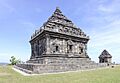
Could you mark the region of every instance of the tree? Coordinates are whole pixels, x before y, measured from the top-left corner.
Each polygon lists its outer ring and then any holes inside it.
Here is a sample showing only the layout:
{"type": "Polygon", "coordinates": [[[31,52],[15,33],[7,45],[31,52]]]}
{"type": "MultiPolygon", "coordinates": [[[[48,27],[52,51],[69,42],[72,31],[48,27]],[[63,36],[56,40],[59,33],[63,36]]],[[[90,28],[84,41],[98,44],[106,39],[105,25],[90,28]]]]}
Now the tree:
{"type": "Polygon", "coordinates": [[[20,60],[17,60],[13,55],[10,60],[11,64],[11,65],[15,65],[21,62],[20,60]]]}

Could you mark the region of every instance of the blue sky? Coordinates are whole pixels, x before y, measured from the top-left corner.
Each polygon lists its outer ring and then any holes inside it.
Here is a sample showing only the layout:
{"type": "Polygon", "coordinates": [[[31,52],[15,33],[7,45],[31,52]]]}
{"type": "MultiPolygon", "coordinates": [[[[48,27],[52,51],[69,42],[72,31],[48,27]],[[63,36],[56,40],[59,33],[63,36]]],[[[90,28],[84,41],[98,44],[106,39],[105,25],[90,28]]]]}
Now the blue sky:
{"type": "Polygon", "coordinates": [[[73,21],[74,24],[82,29],[86,34],[90,36],[90,40],[88,44],[88,54],[92,60],[98,62],[98,57],[104,49],[107,49],[109,53],[113,56],[113,62],[115,62],[120,63],[120,13],[120,0],[0,0],[0,62],[9,62],[10,57],[13,56],[24,61],[28,60],[29,59],[31,54],[30,49],[30,45],[29,43],[30,37],[36,29],[40,28],[44,22],[46,22],[49,16],[50,17],[51,16],[57,6],[60,7],[60,8],[64,15],[68,17],[69,19],[73,21]]]}

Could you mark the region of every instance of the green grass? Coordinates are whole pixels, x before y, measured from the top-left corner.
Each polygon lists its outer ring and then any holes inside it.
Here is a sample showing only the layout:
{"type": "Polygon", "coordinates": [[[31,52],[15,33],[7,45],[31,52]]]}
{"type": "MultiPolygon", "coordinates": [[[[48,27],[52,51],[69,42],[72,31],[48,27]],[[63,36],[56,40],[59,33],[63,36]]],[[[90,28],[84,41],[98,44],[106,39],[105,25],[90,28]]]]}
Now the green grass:
{"type": "Polygon", "coordinates": [[[0,83],[120,83],[120,66],[117,66],[114,68],[99,69],[90,71],[76,72],[65,73],[59,74],[54,74],[44,75],[28,76],[24,76],[14,71],[11,66],[1,67],[0,65],[0,83]]]}

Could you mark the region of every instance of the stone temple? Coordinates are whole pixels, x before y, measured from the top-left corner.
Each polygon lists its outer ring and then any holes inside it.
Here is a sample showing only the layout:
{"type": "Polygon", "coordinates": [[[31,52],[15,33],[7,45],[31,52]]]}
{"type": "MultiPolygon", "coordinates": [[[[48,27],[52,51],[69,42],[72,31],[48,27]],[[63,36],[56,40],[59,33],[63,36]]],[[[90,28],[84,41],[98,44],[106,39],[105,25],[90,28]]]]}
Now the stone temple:
{"type": "Polygon", "coordinates": [[[96,63],[90,59],[87,53],[87,44],[89,40],[89,36],[86,35],[81,29],[81,28],[76,27],[71,20],[69,20],[66,16],[62,14],[61,10],[58,8],[56,8],[56,9],[50,18],[48,18],[47,22],[44,23],[43,26],[40,27],[40,29],[36,30],[34,34],[31,37],[30,43],[31,45],[31,55],[30,60],[27,61],[26,64],[17,64],[16,68],[17,67],[19,67],[19,69],[28,73],[46,73],[59,72],[72,71],[84,69],[89,69],[99,67],[103,67],[107,65],[104,63],[96,63]]]}
{"type": "Polygon", "coordinates": [[[104,50],[99,57],[99,63],[111,63],[112,56],[110,55],[112,54],[108,54],[110,53],[106,50],[104,50]]]}
{"type": "Polygon", "coordinates": [[[50,58],[55,58],[55,60],[61,58],[89,58],[86,51],[87,51],[87,43],[89,39],[89,37],[79,28],[74,25],[71,20],[67,19],[57,7],[53,15],[49,18],[47,22],[45,22],[43,26],[39,29],[41,30],[36,30],[35,32],[32,36],[30,41],[31,47],[31,55],[32,53],[30,60],[27,62],[34,63],[32,62],[36,63],[47,64],[55,62],[50,60],[52,59],[50,58]]]}

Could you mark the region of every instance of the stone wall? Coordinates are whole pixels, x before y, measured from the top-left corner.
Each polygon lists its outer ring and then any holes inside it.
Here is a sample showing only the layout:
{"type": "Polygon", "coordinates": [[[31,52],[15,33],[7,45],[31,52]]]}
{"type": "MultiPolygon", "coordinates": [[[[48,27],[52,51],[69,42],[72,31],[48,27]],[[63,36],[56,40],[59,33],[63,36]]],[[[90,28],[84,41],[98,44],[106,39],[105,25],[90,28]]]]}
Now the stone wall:
{"type": "Polygon", "coordinates": [[[31,43],[31,58],[29,59],[36,59],[42,57],[46,54],[47,55],[49,55],[54,54],[52,55],[59,54],[64,54],[63,56],[67,55],[66,54],[71,57],[71,56],[74,57],[74,56],[77,57],[75,56],[80,57],[88,57],[87,52],[87,44],[85,41],[84,43],[82,39],[81,39],[78,41],[77,41],[73,39],[66,39],[51,37],[50,35],[46,35],[46,37],[42,38],[37,38],[33,41],[31,43]]]}
{"type": "Polygon", "coordinates": [[[33,73],[39,74],[42,73],[53,73],[58,72],[73,71],[80,70],[91,69],[100,67],[104,67],[108,65],[105,63],[96,63],[93,61],[92,61],[88,58],[89,59],[83,58],[45,58],[44,61],[45,61],[44,64],[34,63],[35,64],[30,63],[26,64],[19,64],[15,65],[18,67],[19,70],[19,67],[25,69],[26,69],[26,73],[28,69],[30,71],[33,73]]]}
{"type": "Polygon", "coordinates": [[[50,42],[50,53],[53,54],[59,53],[60,54],[64,54],[68,53],[66,54],[72,53],[73,55],[76,54],[80,56],[83,54],[84,55],[85,55],[87,47],[87,45],[85,43],[81,42],[73,41],[69,39],[69,40],[62,39],[56,38],[51,38],[49,42],[50,42]],[[56,51],[56,46],[58,46],[58,48],[56,51]],[[71,46],[71,50],[70,47],[69,46],[71,46]]]}
{"type": "Polygon", "coordinates": [[[35,40],[34,43],[31,43],[31,58],[29,59],[39,58],[37,57],[42,57],[42,54],[45,53],[46,48],[45,50],[46,46],[45,48],[46,45],[46,39],[45,38],[41,38],[43,39],[35,40]]]}

